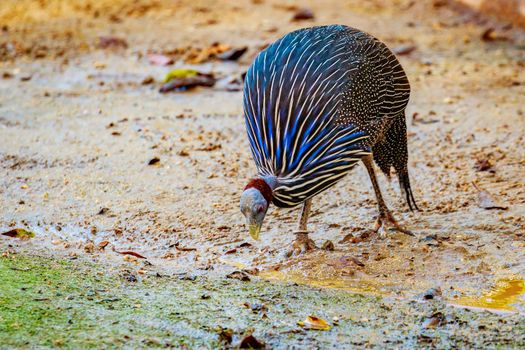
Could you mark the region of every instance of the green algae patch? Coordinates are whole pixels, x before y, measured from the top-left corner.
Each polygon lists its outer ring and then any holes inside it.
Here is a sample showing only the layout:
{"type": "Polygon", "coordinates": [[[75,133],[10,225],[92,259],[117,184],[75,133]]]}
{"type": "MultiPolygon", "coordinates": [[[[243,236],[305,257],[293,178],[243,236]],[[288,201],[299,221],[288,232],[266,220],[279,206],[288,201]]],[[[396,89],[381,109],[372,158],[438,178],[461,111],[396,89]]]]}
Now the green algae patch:
{"type": "Polygon", "coordinates": [[[139,266],[131,264],[115,267],[81,261],[60,260],[20,254],[0,258],[0,349],[51,348],[75,349],[82,348],[187,348],[211,349],[236,347],[248,334],[271,349],[290,348],[341,348],[364,347],[374,348],[481,347],[502,345],[525,346],[525,325],[523,316],[517,314],[501,316],[489,313],[477,313],[447,306],[444,302],[436,301],[423,303],[354,294],[339,290],[260,280],[243,281],[217,277],[198,277],[186,275],[167,276],[159,274],[152,265],[142,274],[138,273],[139,266]],[[312,314],[326,322],[323,333],[313,329],[306,329],[296,324],[312,314]],[[428,318],[440,313],[440,323],[434,329],[425,329],[423,325],[428,318]]]}

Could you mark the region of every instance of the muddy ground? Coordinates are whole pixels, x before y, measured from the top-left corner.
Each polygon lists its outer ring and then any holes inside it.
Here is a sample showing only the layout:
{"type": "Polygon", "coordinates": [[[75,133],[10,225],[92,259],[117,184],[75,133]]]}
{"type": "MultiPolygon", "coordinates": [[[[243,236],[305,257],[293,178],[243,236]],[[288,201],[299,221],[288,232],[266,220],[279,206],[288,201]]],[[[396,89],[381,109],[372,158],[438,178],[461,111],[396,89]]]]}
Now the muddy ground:
{"type": "MultiPolygon", "coordinates": [[[[303,2],[315,14],[312,20],[291,21],[298,8],[292,2],[264,1],[223,2],[209,1],[3,1],[0,5],[0,224],[2,231],[24,227],[36,233],[36,237],[26,241],[0,236],[0,246],[8,262],[13,257],[40,256],[74,260],[80,269],[86,261],[139,275],[155,270],[164,275],[189,273],[222,286],[226,274],[242,269],[255,280],[274,286],[364,299],[371,310],[377,310],[377,298],[391,298],[399,308],[431,288],[440,289],[444,305],[457,305],[483,311],[474,314],[447,306],[447,312],[464,312],[471,317],[497,317],[516,326],[502,333],[494,322],[487,332],[479,332],[466,320],[462,328],[445,327],[444,337],[453,342],[459,331],[474,344],[523,344],[525,254],[525,106],[525,32],[477,15],[448,1],[347,1],[303,2]],[[335,251],[318,250],[300,257],[284,258],[283,253],[292,240],[299,210],[269,209],[261,242],[249,239],[238,206],[240,191],[255,171],[244,130],[241,94],[230,81],[238,79],[262,47],[295,28],[330,23],[348,24],[375,35],[397,51],[411,83],[412,93],[407,113],[411,178],[421,212],[410,213],[400,195],[396,180],[379,179],[390,206],[398,219],[417,234],[415,238],[394,233],[362,240],[357,237],[373,226],[376,210],[373,189],[361,165],[335,187],[315,198],[310,226],[311,236],[320,247],[327,239],[335,243],[335,251]],[[157,91],[165,74],[175,68],[189,68],[213,73],[220,79],[215,87],[162,95],[157,91]],[[236,63],[200,58],[198,53],[216,43],[249,49],[236,63]],[[176,61],[172,66],[151,65],[148,53],[161,53],[176,61]],[[479,191],[488,191],[497,203],[497,209],[480,208],[479,191]],[[117,253],[128,250],[146,257],[151,266],[133,256],[117,253]],[[100,37],[118,38],[104,47],[100,37]],[[340,242],[349,233],[357,238],[340,242]],[[338,291],[318,290],[325,286],[338,291]]],[[[334,333],[326,332],[307,339],[314,348],[318,337],[333,345],[334,333]]],[[[311,297],[299,309],[305,314],[318,312],[311,297]]],[[[407,327],[392,320],[376,326],[383,330],[407,327]]],[[[409,327],[420,327],[421,317],[407,320],[409,327]]],[[[236,283],[223,285],[236,294],[236,283]]],[[[365,337],[369,346],[384,344],[365,337]]],[[[258,322],[246,321],[256,329],[258,322]]],[[[259,335],[268,341],[267,331],[259,335]]]]}

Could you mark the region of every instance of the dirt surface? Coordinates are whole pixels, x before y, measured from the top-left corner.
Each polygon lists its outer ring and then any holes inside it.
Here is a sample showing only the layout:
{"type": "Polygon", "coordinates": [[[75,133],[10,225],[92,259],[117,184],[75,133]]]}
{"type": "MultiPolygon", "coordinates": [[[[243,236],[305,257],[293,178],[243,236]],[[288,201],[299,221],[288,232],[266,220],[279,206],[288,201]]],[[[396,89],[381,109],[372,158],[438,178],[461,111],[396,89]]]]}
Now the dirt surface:
{"type": "Polygon", "coordinates": [[[104,266],[83,261],[73,262],[61,259],[36,256],[26,251],[24,255],[16,254],[0,257],[0,277],[3,284],[0,296],[0,349],[54,348],[69,349],[125,349],[148,348],[209,349],[238,348],[250,334],[258,341],[251,345],[264,344],[267,349],[317,348],[394,348],[403,349],[426,348],[484,348],[496,344],[517,348],[525,346],[525,323],[520,314],[504,315],[475,313],[456,308],[447,308],[440,296],[427,300],[411,301],[352,294],[342,291],[268,282],[231,279],[220,280],[188,274],[164,275],[151,265],[140,263],[142,274],[131,271],[124,266],[104,266]],[[312,330],[300,325],[310,314],[325,321],[328,325],[325,330],[312,330]]]}
{"type": "Polygon", "coordinates": [[[127,257],[115,251],[134,251],[167,273],[188,272],[219,277],[239,268],[268,279],[337,288],[380,296],[413,299],[429,288],[440,288],[447,303],[524,314],[525,306],[522,295],[525,272],[525,106],[525,33],[490,21],[446,1],[330,1],[301,3],[311,9],[315,19],[291,21],[298,8],[292,2],[264,1],[223,2],[209,1],[31,1],[3,0],[0,9],[0,226],[1,230],[24,226],[37,234],[28,242],[0,236],[1,249],[13,245],[58,255],[83,256],[113,264],[127,257]],[[340,22],[372,33],[397,51],[411,83],[412,93],[407,113],[412,186],[422,212],[409,213],[394,181],[379,180],[394,215],[416,234],[416,238],[390,232],[384,237],[356,238],[372,227],[377,211],[373,191],[364,167],[358,166],[341,183],[315,198],[310,223],[311,236],[320,247],[327,239],[335,243],[335,251],[318,250],[300,257],[284,258],[283,253],[292,241],[299,210],[270,209],[259,243],[250,240],[237,204],[244,184],[255,172],[244,129],[241,91],[231,91],[230,81],[238,79],[262,47],[295,28],[340,22]],[[214,87],[167,94],[157,92],[166,72],[181,67],[214,73],[220,80],[214,87]],[[200,52],[216,43],[249,49],[236,63],[210,59],[193,65],[200,52]],[[500,209],[481,209],[478,197],[480,191],[489,191],[500,209]],[[162,67],[148,62],[149,53],[168,55],[176,64],[162,67]],[[490,302],[497,291],[504,296],[502,304],[490,302]],[[357,237],[340,243],[350,233],[357,237]],[[107,46],[101,37],[113,38],[107,46]],[[161,161],[148,165],[156,157],[161,161]]]}

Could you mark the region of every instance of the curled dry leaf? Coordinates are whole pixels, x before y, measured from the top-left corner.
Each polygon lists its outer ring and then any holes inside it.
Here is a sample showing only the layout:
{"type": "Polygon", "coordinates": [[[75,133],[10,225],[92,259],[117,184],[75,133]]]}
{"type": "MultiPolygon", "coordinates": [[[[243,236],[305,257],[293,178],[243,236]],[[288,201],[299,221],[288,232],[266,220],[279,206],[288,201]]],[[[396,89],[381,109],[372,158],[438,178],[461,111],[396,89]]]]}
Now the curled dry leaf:
{"type": "Polygon", "coordinates": [[[177,70],[171,72],[166,76],[165,80],[169,80],[164,84],[163,84],[159,90],[160,93],[165,93],[171,91],[184,91],[194,87],[199,86],[212,87],[216,82],[216,78],[211,74],[206,74],[198,72],[192,73],[195,71],[189,70],[182,70],[185,72],[177,72],[177,70]]]}
{"type": "Polygon", "coordinates": [[[264,349],[266,345],[262,342],[258,340],[252,335],[251,334],[244,337],[239,344],[239,349],[264,349]]]}
{"type": "Polygon", "coordinates": [[[245,54],[248,49],[249,48],[245,46],[245,47],[238,48],[234,48],[226,51],[217,55],[217,58],[221,60],[230,61],[235,61],[237,60],[245,54]]]}
{"type": "Polygon", "coordinates": [[[225,276],[228,278],[233,279],[237,279],[244,282],[250,281],[250,278],[247,273],[246,273],[242,271],[235,271],[225,276]]]}
{"type": "Polygon", "coordinates": [[[329,323],[322,319],[312,315],[308,315],[305,320],[297,322],[298,325],[305,329],[312,330],[317,330],[326,331],[331,329],[331,325],[329,323]]]}
{"type": "Polygon", "coordinates": [[[105,249],[105,248],[109,243],[109,241],[108,241],[104,240],[106,241],[102,241],[98,244],[98,248],[101,250],[105,249]]]}
{"type": "Polygon", "coordinates": [[[399,55],[407,55],[411,53],[417,49],[417,48],[415,45],[411,44],[405,44],[407,45],[403,45],[393,48],[393,50],[394,54],[399,55]]]}
{"type": "Polygon", "coordinates": [[[307,8],[301,8],[297,10],[292,18],[292,21],[295,21],[310,20],[315,18],[313,11],[307,8]]]}
{"type": "Polygon", "coordinates": [[[114,249],[113,249],[116,253],[124,255],[130,255],[139,258],[143,259],[147,259],[146,257],[138,253],[131,251],[118,251],[114,249]]]}
{"type": "Polygon", "coordinates": [[[147,57],[150,63],[156,65],[163,66],[170,65],[174,63],[173,59],[167,56],[160,54],[148,54],[147,57]]]}
{"type": "Polygon", "coordinates": [[[2,235],[14,238],[25,239],[33,238],[36,234],[32,232],[25,229],[19,228],[11,230],[2,233],[2,235]]]}
{"type": "Polygon", "coordinates": [[[155,165],[159,163],[160,163],[160,158],[156,157],[155,157],[151,159],[150,159],[148,163],[148,165],[155,165]]]}
{"type": "Polygon", "coordinates": [[[99,37],[98,47],[103,49],[114,48],[126,48],[128,47],[128,43],[125,39],[113,36],[103,36],[99,37]]]}
{"type": "Polygon", "coordinates": [[[508,209],[508,206],[504,206],[501,204],[495,201],[492,196],[488,191],[484,190],[479,187],[474,183],[473,184],[474,186],[478,192],[477,194],[478,196],[478,205],[480,208],[487,209],[499,209],[504,210],[508,209]]]}

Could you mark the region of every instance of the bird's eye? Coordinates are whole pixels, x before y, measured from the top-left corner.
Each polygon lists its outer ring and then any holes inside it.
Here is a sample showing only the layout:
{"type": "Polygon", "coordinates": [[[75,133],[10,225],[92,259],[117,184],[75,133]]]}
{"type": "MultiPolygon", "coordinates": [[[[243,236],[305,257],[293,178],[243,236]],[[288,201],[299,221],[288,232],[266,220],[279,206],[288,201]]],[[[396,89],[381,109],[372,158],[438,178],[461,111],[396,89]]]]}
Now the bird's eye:
{"type": "Polygon", "coordinates": [[[264,209],[265,208],[261,205],[258,205],[256,208],[257,213],[262,213],[264,209]]]}

